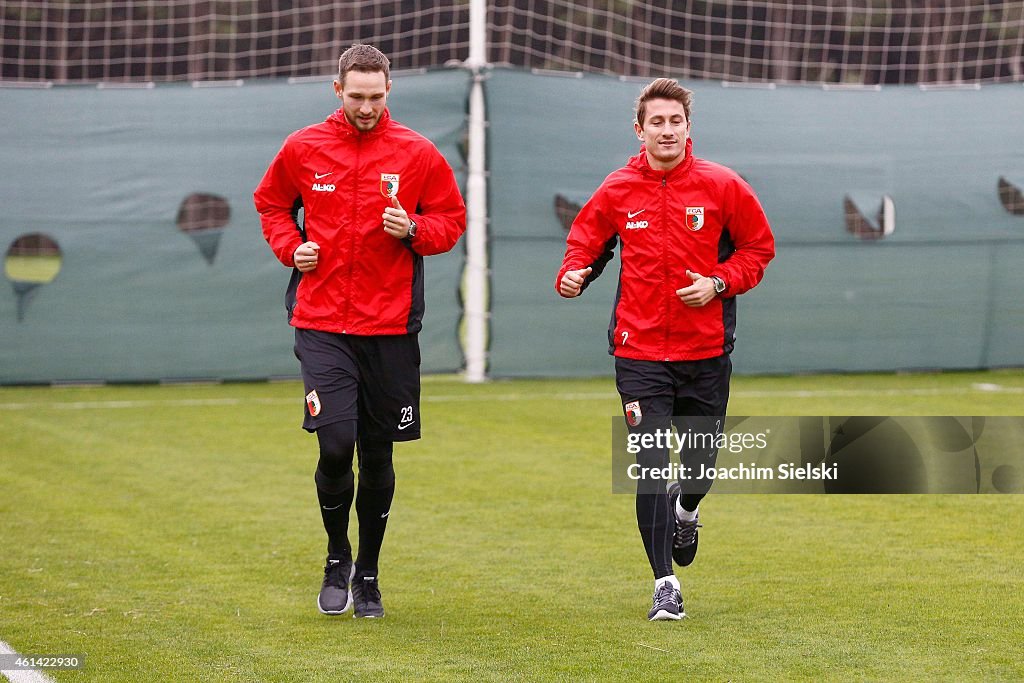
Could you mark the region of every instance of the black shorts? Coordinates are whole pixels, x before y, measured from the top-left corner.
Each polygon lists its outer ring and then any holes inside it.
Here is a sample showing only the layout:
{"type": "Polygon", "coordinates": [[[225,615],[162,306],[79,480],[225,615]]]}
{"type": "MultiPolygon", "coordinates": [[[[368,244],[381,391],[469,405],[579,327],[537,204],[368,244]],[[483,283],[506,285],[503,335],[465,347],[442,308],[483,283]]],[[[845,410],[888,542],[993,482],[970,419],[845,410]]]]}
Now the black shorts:
{"type": "Polygon", "coordinates": [[[732,367],[730,355],[724,354],[718,357],[693,361],[648,361],[615,357],[616,387],[622,399],[627,420],[629,416],[626,405],[637,401],[642,415],[665,417],[678,416],[708,416],[721,417],[726,414],[732,367]]]}
{"type": "MultiPolygon", "coordinates": [[[[726,354],[718,357],[693,361],[646,361],[615,357],[616,386],[621,398],[629,433],[655,433],[660,430],[670,430],[674,426],[679,436],[689,433],[702,436],[678,447],[679,461],[693,473],[701,472],[700,467],[713,467],[717,460],[716,440],[723,430],[728,400],[732,367],[730,355],[726,354]]],[[[644,467],[662,468],[670,463],[670,450],[666,448],[649,448],[637,452],[637,462],[644,467]]],[[[680,480],[683,493],[707,493],[711,486],[711,479],[680,480]]],[[[638,493],[664,493],[664,484],[656,480],[638,482],[638,493]]]]}
{"type": "Polygon", "coordinates": [[[295,328],[295,354],[300,362],[306,397],[305,415],[302,426],[311,433],[321,426],[345,420],[358,420],[358,433],[377,440],[408,441],[420,439],[420,353],[417,334],[370,336],[357,336],[295,328]]]}

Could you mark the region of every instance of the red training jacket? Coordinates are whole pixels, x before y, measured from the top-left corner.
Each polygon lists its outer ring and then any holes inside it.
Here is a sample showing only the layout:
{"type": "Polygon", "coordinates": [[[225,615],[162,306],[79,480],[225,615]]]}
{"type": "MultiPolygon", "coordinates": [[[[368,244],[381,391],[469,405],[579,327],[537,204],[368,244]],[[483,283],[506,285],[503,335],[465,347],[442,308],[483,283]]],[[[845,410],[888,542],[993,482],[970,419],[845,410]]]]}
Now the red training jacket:
{"type": "Polygon", "coordinates": [[[285,266],[294,267],[293,253],[307,239],[320,245],[317,268],[300,276],[289,322],[295,327],[355,335],[387,335],[419,332],[424,308],[422,256],[450,251],[465,230],[466,212],[452,169],[430,140],[391,119],[387,108],[372,131],[359,132],[338,108],[324,123],[308,126],[288,136],[254,193],[255,207],[261,215],[263,234],[276,256],[285,266]],[[391,203],[388,193],[396,186],[400,204],[418,225],[413,240],[398,240],[383,231],[382,213],[391,203]],[[305,239],[295,219],[300,207],[304,212],[305,239]]]}
{"type": "Polygon", "coordinates": [[[582,209],[571,227],[562,266],[555,281],[556,291],[566,271],[594,267],[583,287],[598,277],[613,254],[616,241],[622,241],[620,281],[609,332],[609,352],[618,357],[658,361],[685,361],[716,357],[732,351],[735,335],[735,296],[756,286],[775,253],[774,240],[766,217],[751,187],[735,172],[723,166],[692,156],[692,140],[686,141],[686,159],[668,173],[651,169],[644,148],[623,167],[609,175],[582,209]],[[692,283],[685,270],[724,279],[728,289],[701,308],[687,307],[675,292],[692,283]]]}

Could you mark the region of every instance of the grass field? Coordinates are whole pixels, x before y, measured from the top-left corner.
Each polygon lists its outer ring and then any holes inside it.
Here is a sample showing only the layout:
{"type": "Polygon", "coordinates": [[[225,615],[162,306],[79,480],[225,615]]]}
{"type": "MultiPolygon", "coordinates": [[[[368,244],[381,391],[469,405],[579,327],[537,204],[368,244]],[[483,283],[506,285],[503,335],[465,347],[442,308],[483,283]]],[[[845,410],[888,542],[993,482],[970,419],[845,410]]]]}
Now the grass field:
{"type": "MultiPolygon", "coordinates": [[[[701,552],[694,566],[680,571],[688,620],[650,623],[645,620],[653,585],[635,525],[632,497],[610,494],[609,419],[621,411],[611,380],[498,382],[469,386],[449,377],[424,380],[424,440],[396,446],[398,488],[382,558],[381,586],[388,616],[380,622],[326,617],[315,611],[325,545],[313,487],[315,438],[299,430],[302,388],[297,383],[56,388],[0,388],[0,639],[24,654],[84,653],[86,669],[51,673],[56,680],[386,681],[391,680],[1024,680],[1024,496],[938,496],[711,495],[702,506],[701,552]]],[[[739,415],[1019,415],[1024,413],[1024,372],[734,379],[730,412],[739,415]]]]}

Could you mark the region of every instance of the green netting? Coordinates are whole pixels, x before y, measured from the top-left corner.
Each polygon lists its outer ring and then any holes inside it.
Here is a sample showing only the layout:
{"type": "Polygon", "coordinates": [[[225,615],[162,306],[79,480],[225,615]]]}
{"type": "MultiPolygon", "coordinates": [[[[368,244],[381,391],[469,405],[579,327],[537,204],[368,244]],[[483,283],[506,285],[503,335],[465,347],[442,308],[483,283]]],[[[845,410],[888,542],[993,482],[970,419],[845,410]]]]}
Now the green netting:
{"type": "MultiPolygon", "coordinates": [[[[763,202],[777,238],[778,255],[761,286],[740,299],[735,357],[737,372],[851,371],[920,368],[968,368],[1024,364],[1024,216],[1011,213],[999,200],[999,178],[1024,182],[1024,92],[1019,85],[987,86],[979,90],[929,92],[915,88],[889,88],[878,91],[827,91],[811,87],[741,88],[699,82],[685,84],[695,91],[692,132],[695,154],[733,167],[753,185],[763,202]],[[847,232],[844,203],[847,198],[875,223],[885,195],[893,199],[896,229],[884,239],[867,243],[847,232]]],[[[601,374],[612,371],[605,338],[618,272],[616,259],[583,297],[568,302],[558,298],[552,285],[564,250],[565,228],[556,208],[557,197],[579,204],[639,147],[632,129],[632,104],[644,83],[594,76],[575,78],[495,71],[488,80],[492,287],[491,371],[495,376],[601,374]]]]}
{"type": "MultiPolygon", "coordinates": [[[[0,295],[0,382],[243,378],[297,374],[281,300],[288,276],[262,240],[250,193],[287,132],[321,119],[336,105],[328,83],[293,84],[266,82],[235,88],[158,87],[151,90],[102,90],[86,87],[1,91],[0,168],[4,176],[0,247],[28,233],[45,233],[61,246],[61,270],[51,284],[23,282],[20,262],[0,295]],[[197,193],[223,197],[232,211],[226,226],[200,235],[182,233],[175,222],[183,199],[197,193]]],[[[966,368],[1024,364],[1024,271],[1024,217],[1000,202],[999,182],[1024,186],[1024,91],[1017,86],[986,86],[980,90],[937,92],[907,88],[846,92],[808,88],[748,89],[690,82],[696,93],[693,135],[697,154],[736,168],[758,191],[777,235],[779,254],[761,287],[740,299],[736,367],[739,372],[966,368]],[[884,195],[893,199],[896,231],[881,241],[863,242],[846,231],[846,200],[874,222],[884,195]]],[[[490,369],[494,376],[608,374],[605,334],[617,277],[615,262],[581,300],[559,300],[552,285],[564,248],[564,217],[638,147],[631,130],[633,100],[643,84],[604,77],[564,78],[498,70],[488,76],[487,91],[492,325],[490,369]]],[[[469,74],[447,71],[397,78],[391,102],[395,117],[433,138],[464,179],[461,153],[469,74]]],[[[422,335],[425,371],[454,370],[463,363],[457,340],[462,247],[427,261],[427,312],[422,335]]]]}
{"type": "MultiPolygon", "coordinates": [[[[278,263],[263,240],[251,193],[288,132],[323,119],[338,105],[329,82],[306,83],[264,82],[237,87],[197,88],[165,84],[152,89],[108,90],[86,87],[0,91],[0,170],[3,180],[0,243],[5,250],[20,234],[43,233],[57,241],[62,254],[61,271],[51,283],[31,288],[9,281],[0,291],[0,382],[217,378],[234,379],[298,374],[282,300],[290,272],[278,263]],[[183,200],[194,192],[215,195],[228,201],[231,219],[224,227],[196,235],[180,231],[176,220],[183,200]]],[[[459,150],[464,128],[469,75],[461,70],[396,76],[390,104],[394,117],[435,140],[464,183],[464,163],[459,150]]],[[[453,253],[426,259],[427,312],[422,333],[423,366],[426,371],[451,371],[463,364],[456,331],[461,314],[458,296],[464,250],[458,245],[453,253]]]]}

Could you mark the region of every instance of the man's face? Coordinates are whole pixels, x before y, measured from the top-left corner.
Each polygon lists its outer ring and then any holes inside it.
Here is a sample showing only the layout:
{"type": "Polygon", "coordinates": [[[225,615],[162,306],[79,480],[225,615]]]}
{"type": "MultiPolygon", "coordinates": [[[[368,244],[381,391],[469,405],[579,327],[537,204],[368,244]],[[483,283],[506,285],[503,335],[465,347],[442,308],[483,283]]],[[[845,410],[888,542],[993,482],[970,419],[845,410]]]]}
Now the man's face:
{"type": "Polygon", "coordinates": [[[386,80],[383,72],[365,72],[352,70],[345,73],[344,86],[337,80],[333,81],[336,94],[342,102],[344,114],[348,120],[357,130],[365,132],[374,129],[385,109],[387,96],[390,90],[391,82],[386,80]]]}
{"type": "Polygon", "coordinates": [[[661,99],[651,99],[646,104],[646,116],[643,126],[634,121],[634,127],[639,139],[644,143],[652,167],[661,170],[669,170],[685,159],[685,149],[690,130],[690,124],[687,118],[683,104],[675,100],[661,99]]]}

